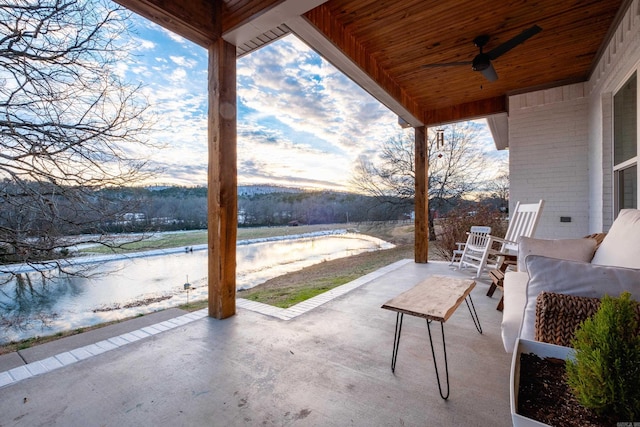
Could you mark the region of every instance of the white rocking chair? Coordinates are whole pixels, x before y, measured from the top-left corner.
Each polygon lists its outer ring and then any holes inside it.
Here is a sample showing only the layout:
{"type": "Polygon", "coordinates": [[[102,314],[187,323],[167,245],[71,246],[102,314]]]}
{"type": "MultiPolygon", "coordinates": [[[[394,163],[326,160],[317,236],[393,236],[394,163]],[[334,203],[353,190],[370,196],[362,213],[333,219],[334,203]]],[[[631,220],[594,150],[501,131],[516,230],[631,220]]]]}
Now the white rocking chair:
{"type": "MultiPolygon", "coordinates": [[[[526,204],[521,204],[518,202],[510,219],[508,228],[504,238],[500,238],[489,234],[486,237],[486,247],[480,251],[464,251],[460,260],[460,268],[469,266],[477,269],[475,278],[479,278],[487,268],[497,268],[501,263],[501,257],[508,255],[517,255],[519,241],[521,237],[533,237],[538,223],[540,214],[544,205],[544,200],[540,200],[538,203],[526,204]]],[[[469,239],[473,238],[470,233],[469,239]]]]}
{"type": "Polygon", "coordinates": [[[484,250],[488,241],[488,236],[491,232],[491,227],[487,226],[472,226],[467,234],[467,242],[456,242],[457,249],[453,251],[453,256],[450,265],[457,263],[460,267],[460,262],[466,251],[480,253],[484,250]]]}

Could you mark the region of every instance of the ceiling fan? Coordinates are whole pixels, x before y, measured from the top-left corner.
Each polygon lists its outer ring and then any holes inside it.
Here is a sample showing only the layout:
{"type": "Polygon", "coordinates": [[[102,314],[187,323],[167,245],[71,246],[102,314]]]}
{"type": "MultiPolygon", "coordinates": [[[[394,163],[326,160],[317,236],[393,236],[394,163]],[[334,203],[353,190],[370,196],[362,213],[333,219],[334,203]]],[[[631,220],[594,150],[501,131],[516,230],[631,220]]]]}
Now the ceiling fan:
{"type": "Polygon", "coordinates": [[[474,44],[479,48],[479,54],[474,57],[472,61],[458,62],[440,63],[423,65],[422,68],[440,67],[464,65],[471,65],[473,70],[481,72],[488,81],[492,82],[499,79],[491,61],[496,59],[543,30],[539,26],[535,25],[530,28],[525,30],[518,35],[498,46],[488,52],[483,52],[483,48],[491,38],[487,35],[480,35],[473,40],[474,44]]]}

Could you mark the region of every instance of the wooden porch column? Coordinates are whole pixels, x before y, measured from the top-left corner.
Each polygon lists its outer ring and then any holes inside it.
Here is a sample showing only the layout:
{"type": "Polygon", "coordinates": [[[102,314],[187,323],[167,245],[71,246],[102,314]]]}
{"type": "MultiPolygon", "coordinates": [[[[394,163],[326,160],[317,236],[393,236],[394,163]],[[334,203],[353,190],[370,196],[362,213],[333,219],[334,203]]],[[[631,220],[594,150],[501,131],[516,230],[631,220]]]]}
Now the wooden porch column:
{"type": "Polygon", "coordinates": [[[426,133],[426,127],[415,127],[415,204],[414,208],[415,212],[415,244],[414,255],[416,263],[428,263],[429,236],[428,227],[428,214],[429,210],[428,203],[428,173],[426,133]]]}
{"type": "Polygon", "coordinates": [[[208,86],[209,100],[208,125],[208,306],[209,316],[220,320],[234,315],[236,311],[236,255],[237,221],[236,108],[236,47],[220,38],[209,46],[208,86]]]}

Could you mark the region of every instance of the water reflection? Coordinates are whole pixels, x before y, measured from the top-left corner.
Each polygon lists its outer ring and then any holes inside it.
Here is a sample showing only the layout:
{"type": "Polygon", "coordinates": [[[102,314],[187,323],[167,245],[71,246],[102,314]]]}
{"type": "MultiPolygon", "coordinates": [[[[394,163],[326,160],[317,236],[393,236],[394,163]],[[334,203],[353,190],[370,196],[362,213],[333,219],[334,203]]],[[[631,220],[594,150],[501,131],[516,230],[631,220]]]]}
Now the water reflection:
{"type": "MultiPolygon", "coordinates": [[[[66,275],[55,271],[22,273],[9,280],[0,277],[0,343],[82,327],[175,306],[185,303],[187,298],[183,285],[187,279],[191,285],[189,300],[207,298],[207,253],[205,245],[191,252],[180,252],[175,254],[108,261],[93,266],[94,277],[86,278],[66,275]]],[[[321,262],[369,251],[392,247],[389,243],[364,235],[347,233],[339,235],[320,236],[255,243],[237,246],[237,288],[242,289],[253,287],[271,278],[321,262]]]]}

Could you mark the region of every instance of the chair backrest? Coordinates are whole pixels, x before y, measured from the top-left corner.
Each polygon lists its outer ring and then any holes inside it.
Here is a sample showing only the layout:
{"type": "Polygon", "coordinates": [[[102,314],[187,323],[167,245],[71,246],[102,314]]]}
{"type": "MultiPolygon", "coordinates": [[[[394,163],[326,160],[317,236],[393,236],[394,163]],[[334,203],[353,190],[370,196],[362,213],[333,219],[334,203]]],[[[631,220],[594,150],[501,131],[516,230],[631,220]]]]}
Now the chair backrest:
{"type": "Polygon", "coordinates": [[[474,247],[485,247],[488,242],[488,236],[491,232],[491,227],[487,226],[472,226],[468,237],[467,244],[474,247]]]}
{"type": "Polygon", "coordinates": [[[517,202],[516,206],[510,218],[508,228],[504,239],[510,242],[515,242],[512,244],[506,244],[504,249],[514,250],[517,251],[517,244],[521,237],[533,237],[534,233],[539,221],[540,215],[544,205],[544,200],[540,200],[538,203],[524,204],[517,202]]]}

